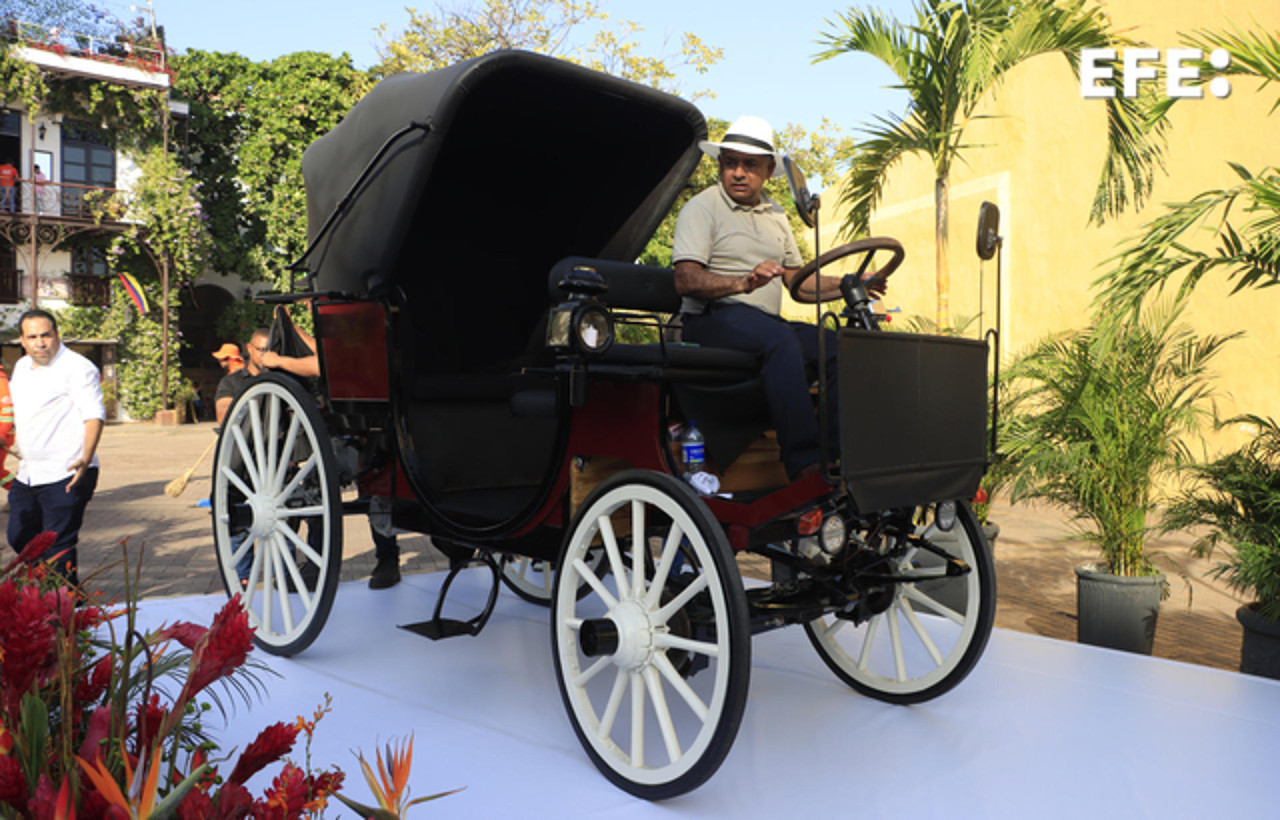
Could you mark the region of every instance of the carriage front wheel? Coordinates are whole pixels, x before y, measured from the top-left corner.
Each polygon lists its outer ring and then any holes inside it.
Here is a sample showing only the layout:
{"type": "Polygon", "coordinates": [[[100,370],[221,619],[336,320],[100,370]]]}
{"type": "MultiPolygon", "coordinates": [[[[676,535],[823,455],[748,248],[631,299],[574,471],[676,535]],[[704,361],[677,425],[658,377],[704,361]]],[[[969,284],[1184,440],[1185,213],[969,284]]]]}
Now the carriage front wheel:
{"type": "Polygon", "coordinates": [[[750,630],[746,597],[735,560],[721,528],[691,488],[669,475],[632,469],[606,480],[584,501],[562,548],[552,603],[553,654],[560,691],[575,732],[594,763],[616,786],[645,799],[665,799],[695,789],[719,768],[735,738],[745,708],[750,674],[750,630]],[[595,547],[605,553],[599,568],[591,567],[595,547]]]}
{"type": "Polygon", "coordinates": [[[267,373],[252,381],[228,410],[217,446],[212,481],[213,532],[220,573],[228,595],[240,595],[255,630],[255,642],[267,652],[287,656],[302,651],[315,640],[327,620],[336,592],[342,549],[341,503],[334,452],[314,400],[290,377],[267,373]]]}
{"type": "Polygon", "coordinates": [[[995,570],[990,547],[968,502],[961,500],[952,503],[944,514],[944,521],[954,515],[954,524],[945,530],[938,524],[938,507],[930,506],[914,527],[872,526],[866,534],[868,549],[878,553],[886,574],[904,579],[871,589],[866,596],[868,610],[828,615],[804,625],[811,642],[831,670],[856,691],[886,702],[909,704],[930,700],[952,689],[968,675],[984,651],[993,626],[996,598],[995,570]]]}

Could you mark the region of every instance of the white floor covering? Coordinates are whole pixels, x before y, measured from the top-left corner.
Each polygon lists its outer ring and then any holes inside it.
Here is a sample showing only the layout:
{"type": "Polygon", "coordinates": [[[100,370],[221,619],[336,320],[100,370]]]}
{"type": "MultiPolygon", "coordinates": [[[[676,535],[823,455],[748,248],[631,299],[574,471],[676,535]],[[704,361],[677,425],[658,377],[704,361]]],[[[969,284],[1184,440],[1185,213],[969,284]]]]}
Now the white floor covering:
{"type": "MultiPolygon", "coordinates": [[[[369,760],[386,742],[414,734],[413,795],[423,795],[465,785],[466,791],[410,810],[410,817],[641,817],[817,818],[1274,817],[1280,804],[1280,682],[997,630],[976,670],[956,690],[930,703],[909,707],[887,705],[855,694],[830,673],[797,627],[755,637],[749,702],[738,739],[718,774],[694,793],[659,804],[646,803],[617,789],[595,770],[573,733],[556,688],[546,611],[502,591],[492,620],[481,635],[432,642],[395,626],[429,619],[444,573],[412,575],[392,590],[372,592],[361,582],[341,584],[327,628],[309,649],[288,660],[254,652],[281,675],[263,679],[270,691],[264,701],[237,705],[225,730],[209,721],[224,750],[245,746],[264,725],[309,714],[331,693],[334,711],[320,722],[310,753],[316,766],[339,765],[348,774],[348,795],[369,800],[353,751],[361,750],[369,760]]],[[[225,598],[208,596],[144,601],[138,619],[148,627],[184,619],[207,625],[225,598]]],[[[446,612],[470,614],[480,607],[487,589],[488,570],[471,569],[456,580],[446,612]]],[[[327,817],[350,817],[353,813],[337,805],[327,817]]],[[[265,785],[261,775],[250,784],[258,794],[265,785]]]]}

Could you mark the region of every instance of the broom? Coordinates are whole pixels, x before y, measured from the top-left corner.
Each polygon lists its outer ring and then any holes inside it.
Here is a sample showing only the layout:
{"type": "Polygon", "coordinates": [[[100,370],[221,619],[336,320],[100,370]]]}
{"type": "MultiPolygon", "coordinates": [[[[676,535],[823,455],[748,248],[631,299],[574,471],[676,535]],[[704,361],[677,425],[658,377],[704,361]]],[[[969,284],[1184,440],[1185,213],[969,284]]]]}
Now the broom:
{"type": "Polygon", "coordinates": [[[168,483],[164,489],[165,494],[170,497],[176,498],[182,494],[195,471],[203,460],[217,443],[216,437],[202,453],[196,463],[181,476],[168,483]]]}

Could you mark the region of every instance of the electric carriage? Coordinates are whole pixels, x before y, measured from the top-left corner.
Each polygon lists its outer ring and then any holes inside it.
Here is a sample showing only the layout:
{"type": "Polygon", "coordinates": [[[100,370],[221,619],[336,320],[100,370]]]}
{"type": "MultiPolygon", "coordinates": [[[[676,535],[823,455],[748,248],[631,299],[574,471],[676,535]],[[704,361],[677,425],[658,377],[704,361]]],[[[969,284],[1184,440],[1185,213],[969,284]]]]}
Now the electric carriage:
{"type": "MultiPolygon", "coordinates": [[[[383,81],[305,155],[310,247],[303,260],[310,287],[279,300],[310,300],[321,375],[314,385],[272,372],[252,382],[232,406],[218,441],[212,493],[215,544],[226,589],[244,599],[263,649],[286,656],[304,650],[322,630],[336,593],[342,550],[342,515],[389,512],[395,528],[429,534],[452,564],[430,620],[413,628],[432,638],[477,634],[491,611],[501,580],[524,598],[550,606],[553,663],[569,720],[591,760],[613,783],[636,795],[657,800],[690,791],[716,772],[734,740],[746,704],[754,633],[798,624],[834,674],[862,694],[899,704],[926,701],[956,686],[978,661],[992,628],[996,585],[990,548],[969,505],[986,466],[987,352],[983,342],[878,331],[859,274],[890,275],[904,255],[893,239],[867,239],[829,251],[815,262],[853,264],[838,308],[839,459],[793,484],[780,469],[753,355],[680,343],[667,325],[680,308],[671,270],[633,264],[699,161],[705,121],[686,101],[606,75],[526,52],[500,52],[428,74],[394,76],[383,81]],[[722,480],[719,493],[703,497],[681,477],[675,426],[695,418],[722,480]],[[443,605],[454,575],[477,562],[491,569],[494,584],[485,611],[466,622],[445,617],[443,605]],[[658,328],[655,342],[623,342],[620,329],[637,323],[658,328]],[[743,582],[738,559],[751,556],[771,580],[743,582]]],[[[801,186],[793,185],[804,216],[817,207],[801,186]]]]}

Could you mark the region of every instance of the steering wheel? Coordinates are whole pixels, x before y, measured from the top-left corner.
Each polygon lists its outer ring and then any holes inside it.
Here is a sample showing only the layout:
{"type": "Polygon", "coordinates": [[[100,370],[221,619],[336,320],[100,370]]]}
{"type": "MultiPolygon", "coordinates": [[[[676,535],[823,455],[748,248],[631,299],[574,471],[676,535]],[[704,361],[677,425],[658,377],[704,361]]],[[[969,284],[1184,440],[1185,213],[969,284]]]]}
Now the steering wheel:
{"type": "MultiPolygon", "coordinates": [[[[865,254],[856,272],[845,276],[853,276],[869,290],[875,290],[877,284],[883,283],[901,264],[905,256],[905,252],[900,242],[895,239],[887,237],[870,237],[833,248],[801,267],[792,278],[789,288],[792,298],[801,303],[811,303],[817,300],[800,295],[800,288],[819,268],[850,255],[858,253],[865,254]],[[870,277],[863,279],[871,261],[877,251],[887,251],[892,255],[888,262],[874,271],[870,277]]],[[[840,297],[834,296],[824,301],[831,301],[840,297]]]]}

